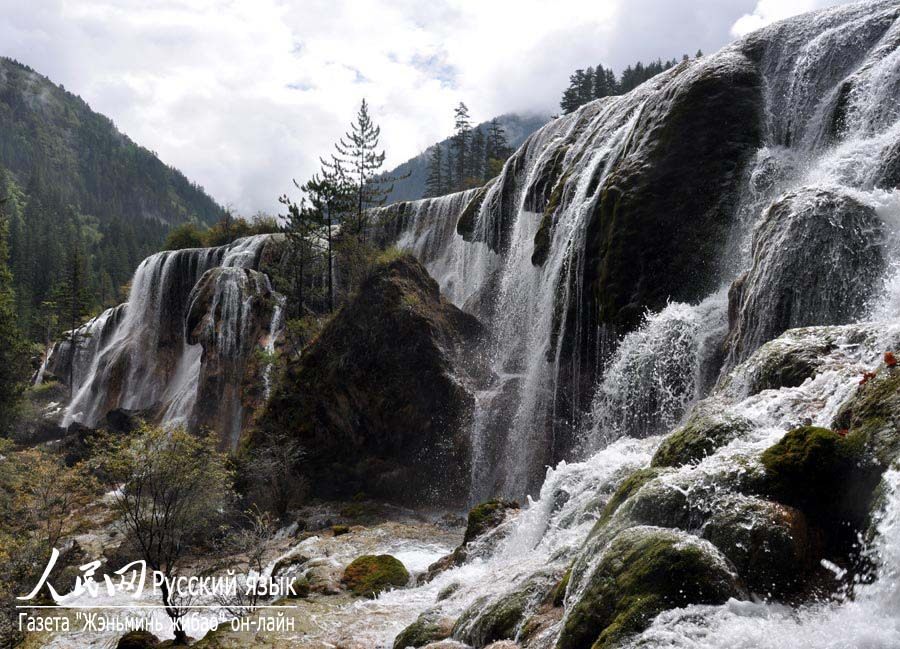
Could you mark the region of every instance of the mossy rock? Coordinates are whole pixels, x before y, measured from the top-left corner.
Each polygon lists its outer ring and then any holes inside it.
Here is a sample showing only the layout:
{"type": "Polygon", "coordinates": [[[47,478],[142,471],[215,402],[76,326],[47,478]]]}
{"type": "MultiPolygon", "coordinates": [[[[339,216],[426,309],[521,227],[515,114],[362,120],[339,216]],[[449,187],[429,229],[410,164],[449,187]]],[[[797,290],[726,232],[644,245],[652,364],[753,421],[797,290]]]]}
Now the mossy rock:
{"type": "Polygon", "coordinates": [[[145,649],[158,646],[161,641],[154,635],[148,631],[136,630],[128,633],[121,637],[116,645],[116,649],[145,649]]]}
{"type": "Polygon", "coordinates": [[[453,628],[452,637],[472,646],[482,647],[496,641],[514,638],[518,627],[524,618],[528,601],[526,592],[513,592],[491,602],[482,597],[465,610],[453,628]]]}
{"type": "Polygon", "coordinates": [[[409,647],[419,648],[431,643],[449,638],[453,628],[453,620],[442,616],[434,612],[427,611],[418,617],[416,621],[411,624],[398,634],[393,645],[393,649],[405,649],[409,647]]]}
{"type": "Polygon", "coordinates": [[[474,235],[478,214],[488,192],[495,181],[490,181],[478,190],[474,197],[471,199],[462,212],[457,222],[456,231],[465,240],[470,242],[474,240],[473,235],[474,235]]]}
{"type": "Polygon", "coordinates": [[[505,519],[507,511],[519,509],[518,502],[499,499],[493,499],[477,505],[471,509],[468,515],[467,524],[463,545],[467,544],[479,537],[499,526],[505,519]]]}
{"type": "Polygon", "coordinates": [[[652,467],[677,467],[698,462],[712,454],[718,449],[752,430],[752,423],[744,418],[707,414],[700,411],[689,418],[687,422],[664,439],[654,456],[651,463],[652,467]]]}
{"type": "Polygon", "coordinates": [[[572,572],[572,568],[570,566],[566,571],[554,589],[551,595],[551,602],[553,606],[558,607],[563,606],[565,598],[572,572]]]}
{"type": "Polygon", "coordinates": [[[718,548],[737,570],[743,582],[753,593],[765,597],[783,598],[798,592],[807,586],[810,571],[817,568],[822,555],[820,535],[808,525],[806,517],[801,511],[788,506],[752,497],[732,497],[724,500],[703,527],[702,536],[718,548]]]}
{"type": "Polygon", "coordinates": [[[364,555],[357,558],[346,567],[343,576],[342,581],[354,595],[368,597],[375,597],[382,592],[391,588],[407,586],[410,576],[402,562],[390,555],[364,555]]]}
{"type": "Polygon", "coordinates": [[[796,387],[817,374],[823,358],[834,349],[834,343],[830,340],[819,340],[803,337],[799,341],[787,335],[767,343],[756,352],[758,364],[753,370],[748,382],[747,389],[750,395],[769,389],[779,389],[785,387],[796,387]]]}
{"type": "Polygon", "coordinates": [[[624,480],[609,500],[605,506],[599,520],[592,531],[592,536],[600,530],[626,500],[636,493],[643,486],[658,476],[662,472],[660,468],[652,467],[637,470],[624,480]]]}
{"type": "Polygon", "coordinates": [[[334,536],[339,536],[347,534],[351,531],[349,527],[350,526],[337,524],[332,526],[332,532],[334,536]]]}
{"type": "Polygon", "coordinates": [[[834,428],[848,430],[850,434],[863,436],[866,447],[883,471],[900,456],[900,369],[882,368],[875,377],[859,387],[853,397],[841,407],[833,424],[834,428]]]}
{"type": "Polygon", "coordinates": [[[696,604],[722,604],[732,597],[742,595],[742,590],[734,574],[721,554],[708,542],[678,531],[652,527],[635,527],[619,534],[606,549],[583,585],[581,597],[568,610],[556,649],[609,649],[619,645],[624,639],[645,629],[659,613],[669,609],[696,604]]]}
{"type": "Polygon", "coordinates": [[[859,528],[867,515],[873,492],[879,480],[880,470],[866,457],[865,436],[860,433],[840,433],[824,428],[805,426],[790,431],[778,442],[763,453],[760,459],[766,470],[770,493],[781,502],[798,507],[808,514],[828,532],[845,534],[859,528]]]}

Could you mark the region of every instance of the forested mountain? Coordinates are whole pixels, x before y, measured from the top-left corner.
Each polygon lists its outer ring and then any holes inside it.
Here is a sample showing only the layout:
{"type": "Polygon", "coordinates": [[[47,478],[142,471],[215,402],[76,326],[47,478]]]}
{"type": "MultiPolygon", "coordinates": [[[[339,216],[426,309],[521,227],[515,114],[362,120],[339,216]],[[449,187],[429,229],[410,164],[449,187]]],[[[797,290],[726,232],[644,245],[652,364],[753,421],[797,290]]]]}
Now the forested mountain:
{"type": "MultiPolygon", "coordinates": [[[[393,191],[387,197],[388,202],[394,202],[420,199],[425,195],[428,176],[428,165],[432,150],[437,145],[449,150],[453,138],[449,137],[429,147],[418,155],[390,171],[385,175],[402,178],[394,183],[393,191]]],[[[506,114],[496,118],[505,133],[508,145],[514,149],[519,147],[527,137],[550,120],[550,115],[530,115],[506,114]]],[[[486,121],[472,128],[487,133],[491,121],[486,121]]]]}
{"type": "Polygon", "coordinates": [[[21,327],[35,339],[52,326],[64,277],[72,278],[75,265],[80,285],[79,312],[118,302],[119,287],[128,281],[140,259],[159,249],[169,226],[188,221],[212,224],[222,216],[222,208],[199,186],[118,131],[110,119],[93,111],[86,102],[23,64],[0,57],[0,194],[8,199],[10,257],[21,327]]]}

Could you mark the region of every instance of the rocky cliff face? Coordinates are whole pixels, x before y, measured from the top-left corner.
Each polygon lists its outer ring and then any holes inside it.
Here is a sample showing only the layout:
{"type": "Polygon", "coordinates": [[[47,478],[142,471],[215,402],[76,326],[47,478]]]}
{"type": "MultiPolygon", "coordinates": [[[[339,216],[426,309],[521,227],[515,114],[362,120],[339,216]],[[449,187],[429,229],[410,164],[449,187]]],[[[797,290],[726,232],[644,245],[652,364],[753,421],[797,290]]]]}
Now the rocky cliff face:
{"type": "Polygon", "coordinates": [[[485,349],[497,378],[472,437],[476,444],[518,449],[484,474],[481,495],[519,495],[538,486],[545,466],[621,434],[652,435],[710,390],[717,377],[788,328],[816,324],[844,324],[867,316],[888,272],[886,252],[896,200],[888,192],[897,155],[892,93],[896,87],[897,5],[892,3],[858,5],[787,22],[754,34],[713,55],[684,62],[624,96],[598,100],[552,122],[529,138],[508,162],[499,178],[480,190],[385,208],[380,214],[399,245],[419,256],[452,301],[485,321],[492,338],[485,349]],[[671,371],[649,361],[652,331],[671,340],[685,366],[671,371]],[[614,422],[621,403],[637,404],[646,412],[614,422]],[[501,408],[514,423],[511,437],[490,413],[501,408]],[[638,380],[620,381],[621,368],[638,380]]]}
{"type": "Polygon", "coordinates": [[[445,300],[423,266],[412,257],[404,256],[379,266],[360,288],[356,298],[339,310],[297,362],[290,362],[261,420],[259,436],[275,430],[299,437],[307,452],[304,467],[315,495],[326,497],[349,497],[357,493],[417,505],[461,503],[467,498],[472,449],[468,434],[474,410],[474,392],[485,371],[476,359],[463,355],[485,333],[478,321],[445,300]]]}
{"type": "Polygon", "coordinates": [[[258,353],[274,349],[275,338],[280,334],[282,297],[273,291],[266,275],[255,270],[271,261],[281,244],[281,235],[259,235],[217,248],[182,250],[158,253],[146,259],[135,273],[128,303],[108,310],[84,325],[75,333],[75,352],[69,339],[56,344],[48,355],[45,371],[67,383],[72,374],[75,392],[62,417],[62,425],[96,426],[110,411],[121,409],[138,412],[157,423],[209,429],[221,436],[223,447],[234,447],[252,412],[264,402],[263,386],[268,360],[258,353]]]}

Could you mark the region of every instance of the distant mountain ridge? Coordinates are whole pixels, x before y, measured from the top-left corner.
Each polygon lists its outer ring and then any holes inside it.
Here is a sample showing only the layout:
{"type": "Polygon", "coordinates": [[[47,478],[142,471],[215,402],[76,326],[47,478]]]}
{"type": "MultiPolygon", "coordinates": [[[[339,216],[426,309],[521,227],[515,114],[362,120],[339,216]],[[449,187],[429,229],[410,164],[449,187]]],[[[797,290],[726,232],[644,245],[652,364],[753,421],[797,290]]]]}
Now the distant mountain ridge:
{"type": "MultiPolygon", "coordinates": [[[[447,146],[452,138],[449,137],[430,146],[420,154],[391,170],[386,175],[400,177],[410,175],[394,183],[393,191],[387,196],[388,203],[421,199],[425,194],[428,171],[428,161],[431,150],[438,145],[447,146]]],[[[527,115],[513,114],[505,114],[496,118],[505,131],[509,145],[514,151],[522,144],[527,137],[550,121],[550,114],[531,114],[527,115]]],[[[474,127],[486,131],[490,121],[486,121],[474,127]]]]}
{"type": "Polygon", "coordinates": [[[86,102],[27,66],[9,58],[0,57],[0,162],[23,187],[35,173],[66,201],[76,205],[80,212],[98,217],[102,221],[108,218],[138,218],[153,219],[166,224],[179,223],[193,218],[205,223],[214,223],[224,211],[201,187],[191,182],[179,171],[165,164],[151,151],[138,145],[118,130],[110,119],[92,110],[86,102]]]}

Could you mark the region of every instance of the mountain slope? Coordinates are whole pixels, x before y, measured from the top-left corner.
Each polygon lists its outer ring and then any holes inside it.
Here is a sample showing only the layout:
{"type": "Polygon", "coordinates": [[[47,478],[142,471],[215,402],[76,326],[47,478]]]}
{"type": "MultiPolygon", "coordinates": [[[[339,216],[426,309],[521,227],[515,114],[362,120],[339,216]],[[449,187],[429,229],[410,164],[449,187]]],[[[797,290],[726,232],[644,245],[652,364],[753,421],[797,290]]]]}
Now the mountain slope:
{"type": "MultiPolygon", "coordinates": [[[[390,176],[401,177],[409,174],[409,178],[404,178],[394,183],[393,191],[387,197],[388,203],[421,199],[425,193],[428,170],[428,160],[434,144],[417,156],[400,165],[386,174],[390,176]]],[[[551,116],[545,115],[530,115],[506,114],[496,118],[505,131],[510,149],[517,149],[525,140],[529,136],[549,121],[551,116]]],[[[473,127],[479,129],[486,133],[490,122],[488,121],[473,127]]],[[[448,146],[451,138],[447,137],[436,145],[448,146]]]]}
{"type": "Polygon", "coordinates": [[[100,218],[150,218],[170,224],[194,218],[211,224],[223,213],[221,207],[198,186],[192,183],[180,172],[164,164],[150,151],[137,145],[118,130],[110,119],[93,111],[86,102],[28,67],[8,58],[0,58],[0,165],[8,169],[23,187],[35,172],[66,201],[77,206],[79,211],[100,218]]]}

